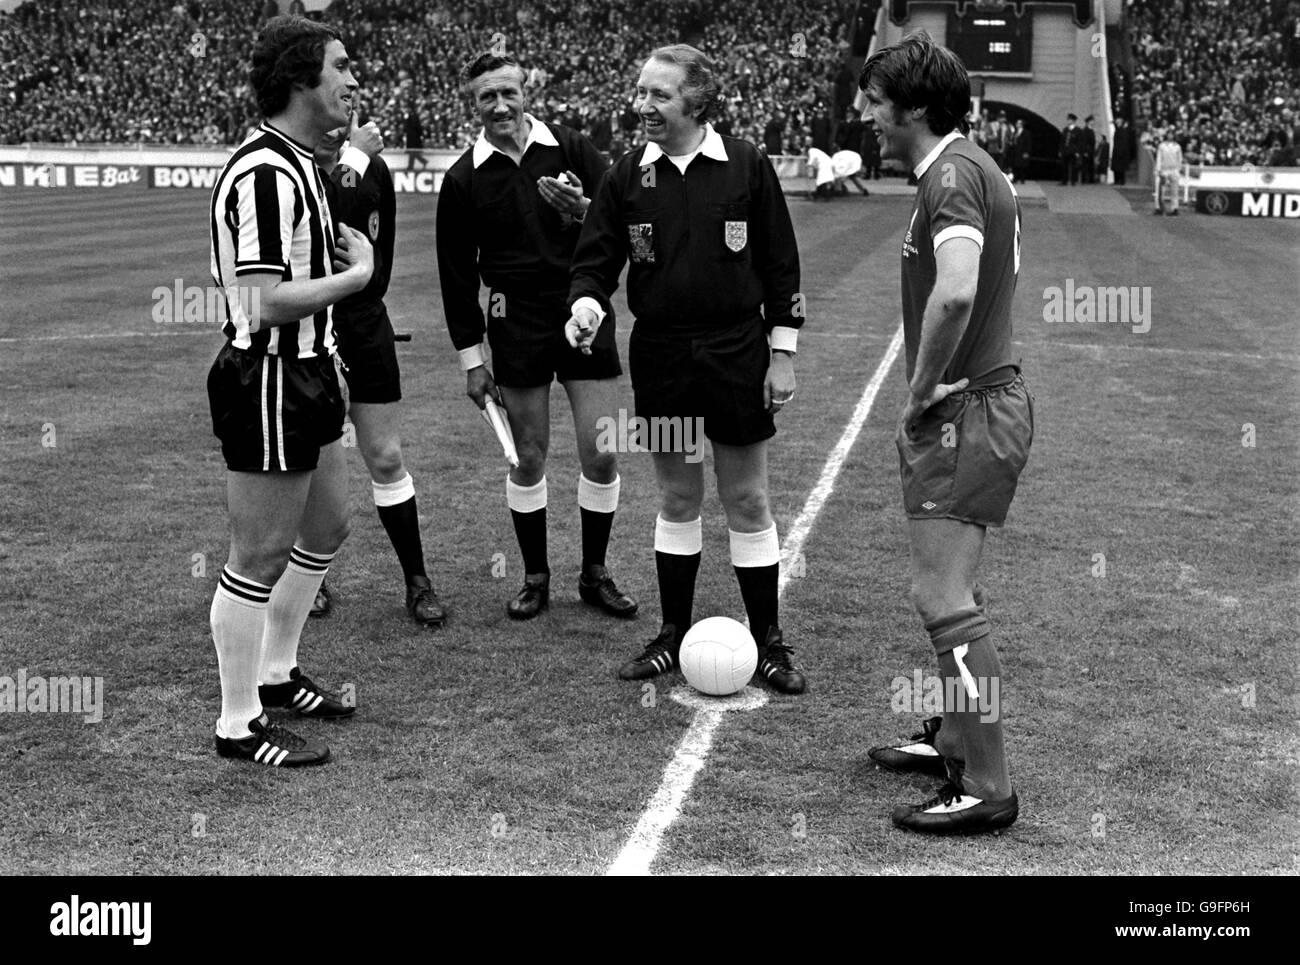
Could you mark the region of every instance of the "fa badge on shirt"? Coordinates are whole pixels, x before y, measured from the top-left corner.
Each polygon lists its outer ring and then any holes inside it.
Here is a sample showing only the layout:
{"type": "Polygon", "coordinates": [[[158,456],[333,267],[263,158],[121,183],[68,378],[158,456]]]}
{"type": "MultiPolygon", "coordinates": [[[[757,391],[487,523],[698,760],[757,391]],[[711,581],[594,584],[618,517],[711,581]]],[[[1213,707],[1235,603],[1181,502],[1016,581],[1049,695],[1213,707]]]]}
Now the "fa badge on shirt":
{"type": "Polygon", "coordinates": [[[738,253],[744,249],[747,243],[747,221],[725,221],[724,242],[729,250],[738,253]]]}

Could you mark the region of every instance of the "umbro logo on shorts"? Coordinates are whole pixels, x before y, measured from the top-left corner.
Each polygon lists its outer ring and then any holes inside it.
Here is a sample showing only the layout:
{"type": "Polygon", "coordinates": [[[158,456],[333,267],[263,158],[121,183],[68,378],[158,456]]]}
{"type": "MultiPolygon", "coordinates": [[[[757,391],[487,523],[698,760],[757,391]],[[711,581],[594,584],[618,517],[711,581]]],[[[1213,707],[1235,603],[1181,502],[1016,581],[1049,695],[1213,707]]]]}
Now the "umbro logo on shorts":
{"type": "Polygon", "coordinates": [[[931,501],[927,501],[922,504],[921,508],[927,511],[931,511],[937,508],[937,504],[931,501]]]}

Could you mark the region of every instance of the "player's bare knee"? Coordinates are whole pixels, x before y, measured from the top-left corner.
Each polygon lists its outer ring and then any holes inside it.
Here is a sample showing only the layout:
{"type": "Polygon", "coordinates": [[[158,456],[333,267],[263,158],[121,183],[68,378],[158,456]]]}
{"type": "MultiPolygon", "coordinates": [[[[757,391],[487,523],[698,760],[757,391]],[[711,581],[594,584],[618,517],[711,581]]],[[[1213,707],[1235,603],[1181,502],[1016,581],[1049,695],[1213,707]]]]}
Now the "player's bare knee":
{"type": "Polygon", "coordinates": [[[617,459],[614,453],[597,451],[582,460],[582,472],[590,482],[604,485],[613,482],[617,475],[617,459]]]}
{"type": "Polygon", "coordinates": [[[393,444],[377,448],[368,454],[367,463],[372,477],[375,481],[383,483],[397,482],[405,473],[400,445],[393,444]]]}
{"type": "Polygon", "coordinates": [[[721,495],[729,527],[739,532],[756,532],[766,529],[772,524],[766,490],[759,488],[738,488],[721,495]]]}
{"type": "Polygon", "coordinates": [[[660,514],[667,522],[688,522],[699,518],[702,499],[702,494],[684,489],[663,488],[661,492],[661,505],[660,514]]]}

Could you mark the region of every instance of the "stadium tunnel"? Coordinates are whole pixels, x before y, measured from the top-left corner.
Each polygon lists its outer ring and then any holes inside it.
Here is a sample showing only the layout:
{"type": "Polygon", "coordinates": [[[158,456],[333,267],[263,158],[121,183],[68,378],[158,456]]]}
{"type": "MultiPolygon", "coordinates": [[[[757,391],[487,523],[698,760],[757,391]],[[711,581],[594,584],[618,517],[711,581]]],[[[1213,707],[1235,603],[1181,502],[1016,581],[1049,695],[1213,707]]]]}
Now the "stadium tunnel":
{"type": "Polygon", "coordinates": [[[987,111],[990,118],[997,118],[1000,113],[1005,113],[1008,121],[1013,127],[1018,120],[1023,120],[1030,134],[1032,147],[1027,173],[1028,180],[1059,180],[1061,170],[1060,151],[1062,133],[1053,123],[1034,112],[1012,103],[985,99],[980,105],[981,109],[987,111]]]}

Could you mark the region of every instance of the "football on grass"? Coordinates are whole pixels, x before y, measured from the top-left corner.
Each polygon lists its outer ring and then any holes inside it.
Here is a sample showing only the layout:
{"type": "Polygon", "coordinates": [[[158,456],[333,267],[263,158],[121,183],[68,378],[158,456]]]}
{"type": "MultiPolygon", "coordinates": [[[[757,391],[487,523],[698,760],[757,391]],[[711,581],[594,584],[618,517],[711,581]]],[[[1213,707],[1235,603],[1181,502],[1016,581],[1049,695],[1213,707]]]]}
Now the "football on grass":
{"type": "Polygon", "coordinates": [[[745,687],[751,679],[757,665],[757,647],[748,629],[737,620],[716,615],[697,622],[686,634],[682,641],[679,656],[679,663],[687,682],[698,691],[708,695],[723,696],[736,693],[745,687]]]}

